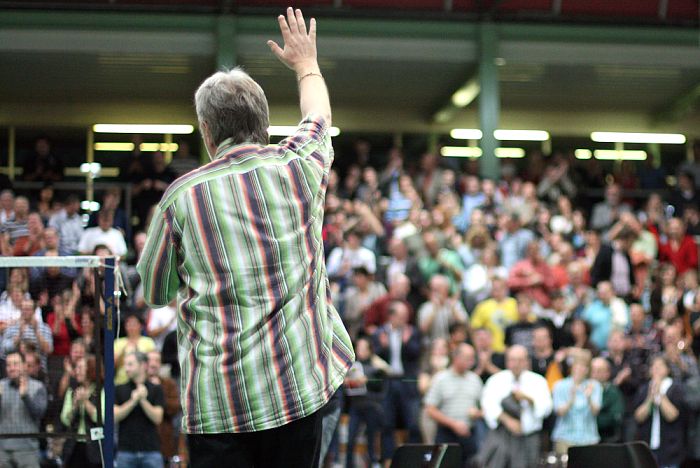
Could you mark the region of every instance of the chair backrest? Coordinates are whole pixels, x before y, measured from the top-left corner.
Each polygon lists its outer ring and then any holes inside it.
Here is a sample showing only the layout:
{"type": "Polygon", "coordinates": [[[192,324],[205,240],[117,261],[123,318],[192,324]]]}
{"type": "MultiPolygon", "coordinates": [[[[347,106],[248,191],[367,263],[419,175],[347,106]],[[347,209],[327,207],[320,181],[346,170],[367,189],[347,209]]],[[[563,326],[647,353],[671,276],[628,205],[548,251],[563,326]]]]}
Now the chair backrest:
{"type": "Polygon", "coordinates": [[[654,459],[650,449],[644,442],[633,442],[622,444],[603,444],[587,446],[571,447],[568,452],[568,468],[586,468],[590,467],[601,468],[616,468],[620,467],[639,468],[655,468],[658,466],[654,459]]]}
{"type": "Polygon", "coordinates": [[[462,454],[461,447],[456,444],[405,444],[396,449],[392,459],[391,468],[460,468],[462,465],[462,454]]]}
{"type": "Polygon", "coordinates": [[[656,468],[658,465],[653,455],[649,446],[644,442],[636,441],[638,442],[626,443],[631,460],[631,466],[635,468],[656,468]]]}

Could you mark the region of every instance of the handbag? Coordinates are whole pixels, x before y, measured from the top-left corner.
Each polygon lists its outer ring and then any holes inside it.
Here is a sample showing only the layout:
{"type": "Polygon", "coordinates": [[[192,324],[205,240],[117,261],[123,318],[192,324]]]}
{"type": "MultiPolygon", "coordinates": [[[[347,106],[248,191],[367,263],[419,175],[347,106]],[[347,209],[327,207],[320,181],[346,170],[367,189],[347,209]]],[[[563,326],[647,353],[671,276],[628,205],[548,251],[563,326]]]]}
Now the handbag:
{"type": "Polygon", "coordinates": [[[510,394],[501,401],[501,406],[504,412],[510,416],[514,418],[519,420],[522,412],[522,408],[519,401],[511,394],[510,394]]]}

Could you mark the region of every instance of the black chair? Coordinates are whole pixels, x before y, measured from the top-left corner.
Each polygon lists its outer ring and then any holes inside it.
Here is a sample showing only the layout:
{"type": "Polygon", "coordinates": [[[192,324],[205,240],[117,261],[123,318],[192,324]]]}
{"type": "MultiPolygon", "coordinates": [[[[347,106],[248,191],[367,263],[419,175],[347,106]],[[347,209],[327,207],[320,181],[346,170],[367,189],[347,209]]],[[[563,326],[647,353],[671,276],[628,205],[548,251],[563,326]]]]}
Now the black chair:
{"type": "Polygon", "coordinates": [[[648,445],[643,442],[632,442],[623,444],[602,444],[587,446],[571,447],[568,451],[568,468],[618,468],[622,467],[629,468],[657,468],[658,466],[648,445]]]}
{"type": "Polygon", "coordinates": [[[396,450],[392,459],[391,468],[462,468],[462,451],[460,446],[456,444],[406,444],[401,446],[396,450]]]}

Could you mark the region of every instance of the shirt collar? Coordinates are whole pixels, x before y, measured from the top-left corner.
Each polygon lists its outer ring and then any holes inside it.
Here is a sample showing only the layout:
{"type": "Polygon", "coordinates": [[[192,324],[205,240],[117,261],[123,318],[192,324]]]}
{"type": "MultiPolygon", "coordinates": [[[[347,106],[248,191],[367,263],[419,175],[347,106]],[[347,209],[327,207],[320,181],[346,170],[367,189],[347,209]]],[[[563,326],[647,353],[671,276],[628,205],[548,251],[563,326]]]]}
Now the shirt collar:
{"type": "Polygon", "coordinates": [[[229,156],[233,158],[237,158],[241,156],[249,154],[260,149],[261,145],[250,142],[245,142],[237,144],[234,144],[232,136],[221,142],[218,146],[215,154],[213,158],[210,156],[211,160],[214,161],[219,160],[225,157],[229,156]]]}

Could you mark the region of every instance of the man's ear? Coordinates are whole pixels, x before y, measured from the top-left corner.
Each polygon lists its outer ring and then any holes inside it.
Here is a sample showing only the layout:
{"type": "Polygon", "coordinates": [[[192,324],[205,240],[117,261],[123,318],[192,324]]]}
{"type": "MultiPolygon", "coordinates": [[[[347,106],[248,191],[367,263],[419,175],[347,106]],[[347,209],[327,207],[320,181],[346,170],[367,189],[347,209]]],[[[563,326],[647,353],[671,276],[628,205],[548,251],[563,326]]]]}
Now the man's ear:
{"type": "Polygon", "coordinates": [[[200,131],[204,140],[205,144],[208,146],[210,144],[211,138],[207,123],[203,121],[200,124],[200,131]]]}
{"type": "Polygon", "coordinates": [[[200,130],[206,148],[209,155],[210,159],[213,159],[216,152],[216,145],[213,144],[211,134],[207,124],[204,120],[200,124],[200,130]]]}

